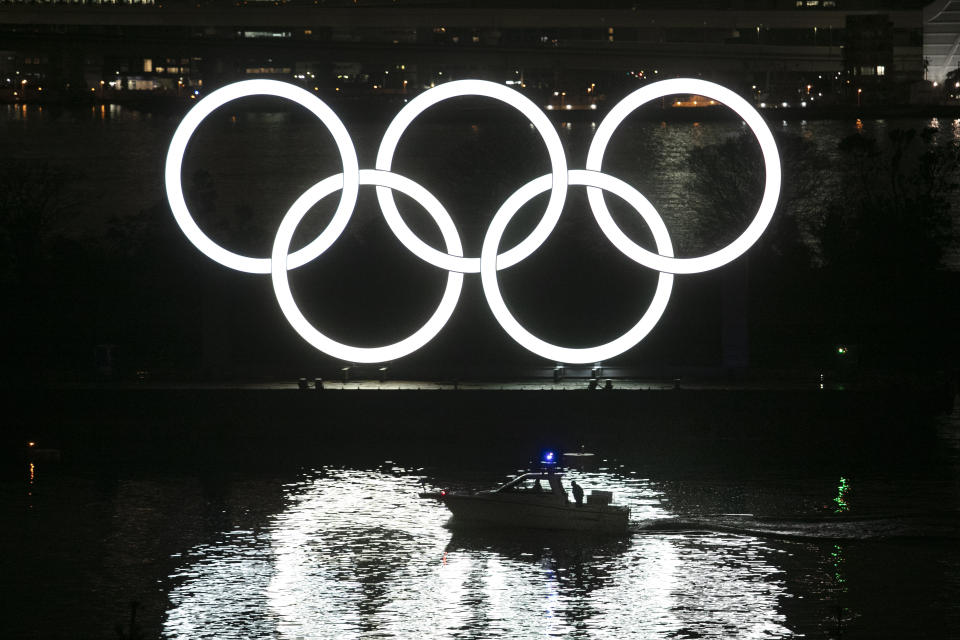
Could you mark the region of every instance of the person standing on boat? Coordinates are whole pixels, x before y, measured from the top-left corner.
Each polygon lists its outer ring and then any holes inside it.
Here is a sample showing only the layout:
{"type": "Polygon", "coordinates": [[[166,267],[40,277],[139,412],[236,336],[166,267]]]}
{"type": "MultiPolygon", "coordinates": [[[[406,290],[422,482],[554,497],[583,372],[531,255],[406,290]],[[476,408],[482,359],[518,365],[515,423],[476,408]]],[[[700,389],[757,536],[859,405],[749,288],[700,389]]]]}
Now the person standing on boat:
{"type": "Polygon", "coordinates": [[[582,488],[576,482],[572,480],[571,485],[575,501],[578,506],[581,506],[582,504],[584,493],[582,488]]]}

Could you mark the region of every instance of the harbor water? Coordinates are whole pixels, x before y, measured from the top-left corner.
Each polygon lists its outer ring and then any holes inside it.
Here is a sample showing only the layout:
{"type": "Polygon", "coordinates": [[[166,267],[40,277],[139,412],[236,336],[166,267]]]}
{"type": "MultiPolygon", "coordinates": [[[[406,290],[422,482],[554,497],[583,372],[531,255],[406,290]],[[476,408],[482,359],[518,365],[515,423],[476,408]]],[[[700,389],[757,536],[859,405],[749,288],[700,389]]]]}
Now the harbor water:
{"type": "MultiPolygon", "coordinates": [[[[917,407],[914,419],[902,415],[853,428],[857,415],[827,417],[829,425],[816,425],[805,408],[790,418],[757,403],[754,424],[741,425],[736,413],[713,410],[714,419],[672,423],[650,410],[637,412],[625,429],[583,428],[577,440],[539,425],[520,399],[551,392],[505,392],[503,428],[489,429],[448,417],[423,424],[418,411],[386,416],[366,401],[367,413],[338,428],[316,413],[292,439],[282,423],[181,426],[159,415],[155,433],[133,423],[108,428],[82,417],[69,431],[85,433],[86,447],[65,443],[61,461],[41,450],[5,467],[2,483],[4,638],[162,637],[167,638],[665,638],[853,638],[952,637],[960,621],[960,417],[917,407]],[[582,442],[562,449],[595,452],[598,462],[593,469],[570,469],[565,477],[589,490],[607,490],[631,510],[629,534],[613,537],[545,531],[463,528],[438,501],[418,498],[422,490],[490,488],[534,464],[540,451],[530,443],[582,442]],[[194,428],[219,437],[190,436],[194,428]]],[[[349,404],[356,398],[413,392],[327,391],[349,404]]],[[[427,406],[440,398],[481,392],[421,392],[427,406]]],[[[675,391],[613,391],[618,394],[654,394],[654,403],[675,391]]],[[[693,391],[683,402],[710,404],[693,391]]],[[[110,412],[100,422],[118,422],[110,412]]]]}
{"type": "MultiPolygon", "coordinates": [[[[847,273],[785,266],[791,286],[763,281],[764,266],[754,268],[748,297],[745,270],[678,279],[676,301],[646,342],[605,367],[641,364],[662,374],[652,387],[548,391],[550,380],[481,392],[438,370],[465,362],[508,379],[555,366],[530,357],[494,324],[476,279],[466,283],[463,306],[442,336],[409,359],[431,382],[429,389],[248,390],[232,384],[280,370],[290,380],[351,373],[301,342],[279,315],[268,278],[225,271],[195,252],[170,221],[162,173],[168,144],[182,114],[140,112],[112,105],[72,108],[11,105],[0,108],[0,145],[13,166],[53,166],[48,225],[19,248],[5,274],[22,305],[3,317],[22,330],[10,343],[16,388],[3,389],[7,415],[0,480],[0,637],[44,640],[90,638],[244,639],[489,638],[951,638],[960,627],[960,415],[914,390],[956,379],[925,366],[956,352],[949,293],[960,263],[956,237],[944,244],[943,265],[933,266],[880,316],[855,283],[828,300],[820,290],[847,273]],[[596,468],[568,472],[585,490],[607,490],[632,511],[628,536],[616,537],[457,528],[442,503],[418,498],[420,490],[491,488],[532,465],[543,448],[597,454],[596,468]],[[717,371],[750,357],[798,372],[802,393],[674,390],[672,371],[717,371]],[[892,375],[868,377],[857,367],[887,366],[883,340],[864,341],[860,365],[835,353],[868,329],[901,345],[907,389],[892,375]],[[866,323],[837,328],[831,313],[855,297],[866,323]],[[224,388],[181,391],[176,384],[220,374],[224,388]],[[918,304],[937,299],[940,317],[918,304]],[[760,323],[747,332],[747,306],[760,323]]],[[[260,108],[218,112],[191,143],[182,173],[188,202],[205,232],[237,252],[269,256],[278,222],[303,190],[341,169],[328,132],[303,113],[260,108]]],[[[291,280],[308,317],[342,342],[378,345],[408,334],[430,314],[446,273],[418,262],[388,233],[371,189],[362,188],[359,207],[338,244],[291,280]]],[[[584,193],[571,192],[567,208],[532,277],[503,275],[504,291],[532,332],[571,346],[594,345],[618,335],[644,312],[657,277],[617,253],[591,222],[584,193]]],[[[402,139],[393,168],[430,188],[459,225],[466,255],[478,255],[488,221],[512,192],[551,169],[541,140],[523,119],[452,117],[419,120],[402,139]]],[[[609,147],[603,168],[639,189],[661,213],[679,257],[717,249],[731,238],[709,223],[714,199],[690,151],[738,140],[745,132],[738,121],[670,122],[632,121],[609,147]]],[[[818,215],[842,192],[839,142],[858,133],[884,142],[895,129],[935,130],[939,145],[956,143],[960,121],[769,121],[777,137],[802,153],[786,155],[784,182],[797,232],[815,264],[824,250],[818,215]]],[[[570,168],[582,168],[597,122],[556,122],[570,168]]],[[[344,113],[362,168],[373,167],[386,122],[353,121],[344,113]]],[[[331,194],[293,239],[296,246],[321,230],[337,204],[331,194]]],[[[397,198],[411,227],[428,242],[440,240],[416,206],[397,198]]],[[[610,205],[619,224],[639,243],[649,239],[638,216],[610,205]]],[[[546,197],[533,201],[505,244],[514,243],[541,213],[546,197]]],[[[762,265],[781,265],[775,249],[762,265]]]]}

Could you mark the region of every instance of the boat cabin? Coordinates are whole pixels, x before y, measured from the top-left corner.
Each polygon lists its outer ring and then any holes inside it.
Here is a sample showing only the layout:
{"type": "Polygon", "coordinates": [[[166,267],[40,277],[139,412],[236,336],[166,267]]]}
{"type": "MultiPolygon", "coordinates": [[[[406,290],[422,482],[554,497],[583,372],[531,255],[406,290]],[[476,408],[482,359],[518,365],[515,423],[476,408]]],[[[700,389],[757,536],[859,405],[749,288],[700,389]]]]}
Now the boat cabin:
{"type": "Polygon", "coordinates": [[[568,501],[567,492],[561,482],[562,475],[557,473],[534,472],[522,474],[493,491],[493,493],[518,493],[534,495],[538,493],[555,496],[564,501],[568,501]]]}

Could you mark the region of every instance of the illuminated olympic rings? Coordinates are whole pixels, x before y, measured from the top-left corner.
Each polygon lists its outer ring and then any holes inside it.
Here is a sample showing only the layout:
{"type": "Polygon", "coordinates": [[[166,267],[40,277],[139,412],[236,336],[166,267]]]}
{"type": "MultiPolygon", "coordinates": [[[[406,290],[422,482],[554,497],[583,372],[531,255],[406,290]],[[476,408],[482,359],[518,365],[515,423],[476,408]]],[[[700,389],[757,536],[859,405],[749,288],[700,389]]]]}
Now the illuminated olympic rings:
{"type": "Polygon", "coordinates": [[[699,273],[723,266],[746,252],[766,229],[774,213],[780,192],[781,166],[774,138],[760,115],[739,95],[717,84],[695,79],[673,79],[652,83],[632,93],[615,106],[598,127],[587,155],[585,170],[569,170],[559,135],[543,111],[521,93],[482,79],[454,81],[422,93],[407,104],[387,127],[373,169],[360,170],[354,145],[343,123],[323,101],[305,90],[279,81],[253,80],[238,82],[212,92],[187,113],[173,136],[166,159],[165,176],[167,196],[176,221],[191,243],[211,259],[234,270],[270,275],[281,310],[295,330],[316,349],[346,362],[373,363],[396,360],[424,346],[441,330],[451,316],[459,298],[465,273],[479,273],[486,299],[497,321],[512,338],[530,351],[558,363],[588,363],[611,359],[638,344],[660,320],[669,299],[675,274],[699,273]],[[714,253],[694,258],[675,258],[666,225],[653,206],[633,187],[600,171],[604,152],[615,130],[630,113],[647,102],[671,94],[693,94],[708,97],[733,109],[751,129],[760,145],[765,165],[765,190],[755,218],[735,241],[714,253]],[[194,131],[211,112],[232,100],[257,94],[284,98],[301,105],[316,115],[332,134],[344,170],[317,183],[297,199],[280,222],[270,258],[255,258],[234,253],[216,244],[198,227],[185,202],[181,181],[182,159],[194,131]],[[517,264],[541,246],[557,223],[570,185],[586,187],[591,210],[603,233],[625,256],[660,273],[654,298],[640,320],[621,337],[598,347],[575,349],[552,345],[530,334],[507,310],[497,282],[497,271],[517,264]],[[353,213],[360,185],[376,186],[379,204],[390,229],[407,249],[423,260],[449,272],[445,291],[435,312],[416,333],[392,345],[370,348],[343,345],[322,334],[304,317],[293,298],[286,271],[305,265],[328,249],[341,235],[353,213]],[[420,184],[390,171],[393,156],[403,132],[421,112],[441,101],[460,96],[480,96],[499,100],[523,113],[540,135],[548,152],[552,173],[533,179],[507,198],[490,223],[479,257],[465,257],[455,224],[443,205],[420,184]],[[619,196],[638,212],[652,232],[657,253],[644,249],[628,238],[613,220],[604,202],[603,190],[619,196]],[[410,230],[396,208],[392,191],[400,191],[421,205],[439,227],[447,252],[430,247],[410,230]],[[544,215],[532,232],[515,246],[499,254],[503,231],[516,212],[532,198],[549,190],[550,195],[544,215]],[[290,254],[290,243],[300,221],[317,202],[339,190],[340,201],[328,226],[306,246],[290,254]]]}

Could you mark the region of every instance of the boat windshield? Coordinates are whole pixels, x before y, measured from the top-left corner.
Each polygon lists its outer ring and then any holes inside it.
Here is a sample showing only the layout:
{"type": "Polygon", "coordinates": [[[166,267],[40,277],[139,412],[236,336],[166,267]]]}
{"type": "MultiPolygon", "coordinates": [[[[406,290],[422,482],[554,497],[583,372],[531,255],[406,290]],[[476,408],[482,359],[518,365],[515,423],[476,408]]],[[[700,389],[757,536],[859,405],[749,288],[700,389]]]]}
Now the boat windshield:
{"type": "Polygon", "coordinates": [[[531,477],[527,476],[521,476],[509,482],[496,490],[496,492],[508,492],[551,493],[552,489],[548,480],[535,476],[531,477]]]}

